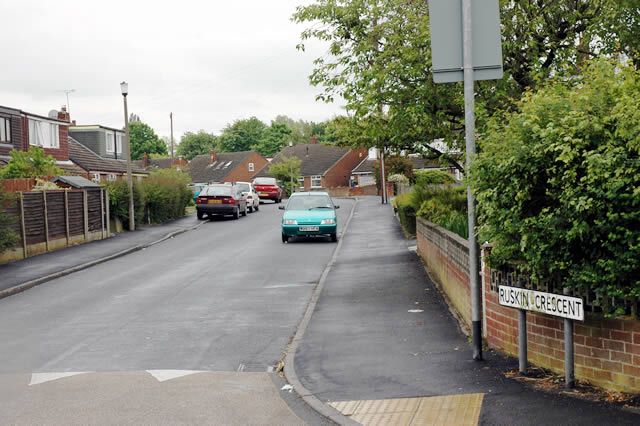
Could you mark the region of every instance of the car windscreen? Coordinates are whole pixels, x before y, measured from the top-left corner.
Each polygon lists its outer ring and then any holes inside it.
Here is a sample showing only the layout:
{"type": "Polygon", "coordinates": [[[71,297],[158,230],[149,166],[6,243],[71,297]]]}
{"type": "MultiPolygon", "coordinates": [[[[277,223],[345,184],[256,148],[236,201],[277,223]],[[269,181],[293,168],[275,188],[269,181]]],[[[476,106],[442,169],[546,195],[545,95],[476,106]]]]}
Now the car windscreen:
{"type": "Polygon", "coordinates": [[[243,192],[250,192],[250,185],[245,183],[239,183],[235,185],[243,192]]]}
{"type": "Polygon", "coordinates": [[[256,178],[253,183],[255,184],[253,185],[276,185],[276,179],[274,178],[256,178]]]}
{"type": "Polygon", "coordinates": [[[232,192],[232,188],[229,186],[208,186],[201,191],[200,195],[203,196],[231,196],[232,192]]]}
{"type": "Polygon", "coordinates": [[[287,205],[286,210],[302,210],[325,209],[333,209],[334,207],[330,197],[326,195],[312,195],[306,196],[295,196],[290,199],[287,205]]]}

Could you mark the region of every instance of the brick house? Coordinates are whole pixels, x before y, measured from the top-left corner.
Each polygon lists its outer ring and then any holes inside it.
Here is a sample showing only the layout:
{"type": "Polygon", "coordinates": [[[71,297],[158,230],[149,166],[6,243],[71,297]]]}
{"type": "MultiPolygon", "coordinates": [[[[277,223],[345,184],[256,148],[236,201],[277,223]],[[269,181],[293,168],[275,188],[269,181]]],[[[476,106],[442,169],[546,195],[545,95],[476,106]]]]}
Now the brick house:
{"type": "Polygon", "coordinates": [[[196,156],[187,165],[186,170],[190,175],[193,183],[206,183],[244,181],[250,181],[255,176],[257,172],[266,166],[268,162],[263,156],[254,151],[219,153],[213,151],[208,154],[196,156]]]}
{"type": "MultiPolygon", "coordinates": [[[[309,144],[302,144],[286,147],[274,157],[271,163],[276,164],[284,158],[296,157],[301,161],[300,170],[301,174],[300,183],[300,188],[305,190],[326,189],[344,187],[349,187],[353,169],[367,157],[367,149],[351,149],[342,147],[319,144],[313,141],[309,144]]],[[[266,166],[257,176],[269,176],[269,170],[266,166]]]]}
{"type": "MultiPolygon", "coordinates": [[[[375,177],[375,165],[378,160],[374,158],[370,157],[366,158],[352,170],[353,179],[357,186],[367,186],[376,184],[375,177]]],[[[444,167],[438,159],[426,159],[419,157],[406,157],[411,161],[414,171],[427,170],[441,170],[449,172],[458,180],[460,179],[459,173],[456,168],[444,167]]]]}
{"type": "Polygon", "coordinates": [[[70,160],[68,142],[69,116],[64,106],[61,111],[52,110],[48,117],[38,115],[11,108],[0,106],[0,165],[7,163],[10,158],[10,151],[15,150],[27,151],[32,146],[38,146],[43,148],[46,154],[50,155],[56,159],[56,164],[64,170],[66,174],[86,176],[86,172],[79,168],[70,160]]]}
{"type": "MultiPolygon", "coordinates": [[[[68,140],[70,158],[76,164],[85,172],[92,181],[97,183],[122,179],[126,176],[127,168],[127,161],[108,158],[103,158],[93,151],[70,136],[68,140]]],[[[132,174],[135,179],[140,180],[148,175],[147,171],[136,164],[132,164],[132,174]]]]}

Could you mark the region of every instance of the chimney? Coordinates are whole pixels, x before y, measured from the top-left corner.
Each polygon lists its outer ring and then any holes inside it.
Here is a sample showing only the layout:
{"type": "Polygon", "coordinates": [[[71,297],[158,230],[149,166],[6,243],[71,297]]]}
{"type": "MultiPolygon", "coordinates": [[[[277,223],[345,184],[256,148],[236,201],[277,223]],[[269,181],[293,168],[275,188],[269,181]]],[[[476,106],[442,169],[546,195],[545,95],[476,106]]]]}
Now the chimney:
{"type": "Polygon", "coordinates": [[[313,135],[311,138],[310,143],[313,144],[318,144],[318,139],[316,135],[313,135]]]}
{"type": "Polygon", "coordinates": [[[57,119],[63,121],[70,122],[70,116],[67,111],[67,107],[64,105],[63,105],[57,115],[57,119]]]}
{"type": "Polygon", "coordinates": [[[217,155],[215,151],[213,150],[211,150],[210,153],[210,163],[215,163],[213,162],[217,161],[217,155]]]}
{"type": "Polygon", "coordinates": [[[147,153],[145,152],[143,155],[142,163],[142,167],[145,168],[149,167],[149,157],[147,153]]]}

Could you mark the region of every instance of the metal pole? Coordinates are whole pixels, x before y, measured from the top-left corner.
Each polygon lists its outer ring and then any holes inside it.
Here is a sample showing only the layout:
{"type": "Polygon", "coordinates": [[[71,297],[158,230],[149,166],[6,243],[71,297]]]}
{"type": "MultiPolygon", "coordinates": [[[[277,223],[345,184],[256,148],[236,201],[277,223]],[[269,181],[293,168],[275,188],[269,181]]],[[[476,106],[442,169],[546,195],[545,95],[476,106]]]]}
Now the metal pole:
{"type": "Polygon", "coordinates": [[[134,232],[135,228],[134,205],[133,182],[132,175],[131,152],[130,135],[128,111],[127,98],[127,94],[123,94],[124,104],[125,128],[126,150],[127,172],[127,176],[129,192],[129,230],[134,232]]]}
{"type": "Polygon", "coordinates": [[[47,201],[46,190],[43,190],[42,195],[43,193],[43,207],[44,215],[45,237],[45,243],[46,249],[48,252],[50,248],[49,245],[49,236],[48,215],[48,210],[47,201]]]}
{"type": "Polygon", "coordinates": [[[518,345],[519,351],[519,373],[524,376],[527,372],[528,357],[527,338],[527,327],[526,310],[520,308],[518,321],[519,337],[518,345]]]}
{"type": "Polygon", "coordinates": [[[174,160],[174,145],[173,126],[173,115],[171,111],[170,116],[170,125],[171,131],[170,135],[171,151],[171,166],[173,166],[174,160]]]}
{"type": "MultiPolygon", "coordinates": [[[[565,359],[565,385],[566,389],[573,389],[575,386],[574,361],[574,347],[573,324],[573,320],[566,318],[564,320],[564,337],[565,359]]],[[[563,289],[563,294],[568,295],[570,294],[569,288],[563,289]]]]}
{"type": "Polygon", "coordinates": [[[23,246],[24,258],[26,259],[28,256],[27,238],[26,234],[26,230],[24,208],[24,193],[20,191],[19,203],[20,201],[20,206],[21,228],[21,233],[23,246]]]}
{"type": "Polygon", "coordinates": [[[385,173],[385,171],[384,146],[380,151],[380,171],[381,175],[382,193],[382,204],[387,204],[388,201],[387,196],[386,178],[385,173]]]}
{"type": "MultiPolygon", "coordinates": [[[[466,162],[466,172],[468,176],[471,163],[475,154],[475,111],[474,88],[472,24],[472,0],[462,0],[463,38],[464,97],[465,107],[466,162]]],[[[470,186],[467,186],[468,221],[469,235],[468,243],[469,247],[469,273],[471,290],[472,332],[473,360],[482,360],[481,291],[479,280],[479,271],[478,246],[475,234],[476,223],[475,202],[470,186]]]]}

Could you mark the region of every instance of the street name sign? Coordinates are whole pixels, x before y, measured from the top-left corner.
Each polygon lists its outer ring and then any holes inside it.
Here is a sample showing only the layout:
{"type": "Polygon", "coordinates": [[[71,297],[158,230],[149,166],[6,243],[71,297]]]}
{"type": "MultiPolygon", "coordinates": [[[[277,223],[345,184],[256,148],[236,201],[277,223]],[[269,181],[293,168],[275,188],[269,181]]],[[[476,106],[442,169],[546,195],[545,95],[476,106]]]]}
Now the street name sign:
{"type": "Polygon", "coordinates": [[[563,295],[541,292],[521,288],[499,285],[499,301],[500,305],[541,313],[580,321],[584,321],[584,304],[582,299],[563,295]]]}
{"type": "MultiPolygon", "coordinates": [[[[463,25],[461,0],[429,0],[429,15],[431,35],[432,61],[433,78],[435,83],[447,83],[463,81],[463,25]]],[[[474,75],[474,80],[484,80],[501,79],[503,75],[499,4],[499,0],[472,0],[472,51],[474,75]]]]}

